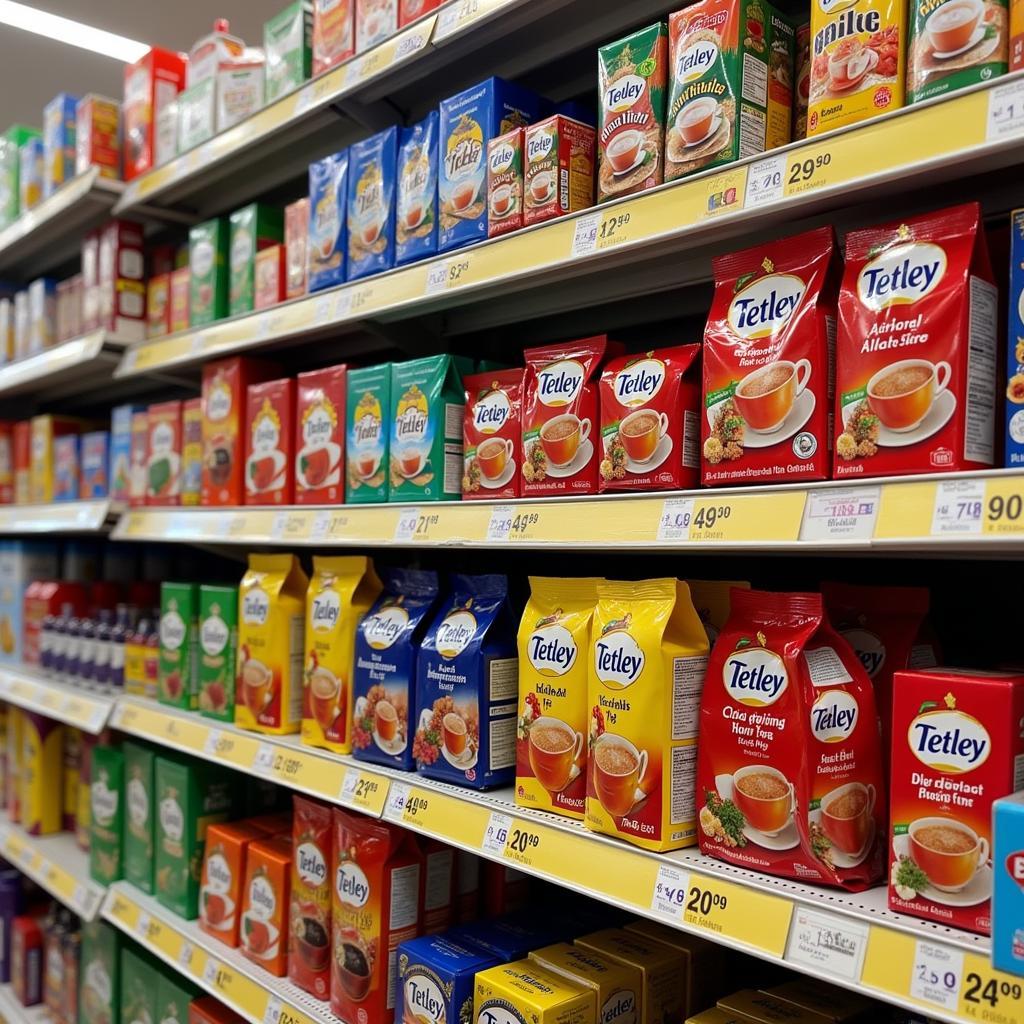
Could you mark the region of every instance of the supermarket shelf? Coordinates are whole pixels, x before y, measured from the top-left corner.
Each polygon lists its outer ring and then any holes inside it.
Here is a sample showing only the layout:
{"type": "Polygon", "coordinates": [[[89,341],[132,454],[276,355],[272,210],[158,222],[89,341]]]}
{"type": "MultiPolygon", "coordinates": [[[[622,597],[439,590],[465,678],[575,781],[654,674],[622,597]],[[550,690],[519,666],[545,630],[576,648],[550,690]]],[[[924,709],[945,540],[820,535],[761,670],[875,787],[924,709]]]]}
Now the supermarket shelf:
{"type": "Polygon", "coordinates": [[[78,396],[86,392],[100,389],[111,384],[114,371],[125,348],[124,342],[118,342],[103,331],[94,331],[62,343],[50,349],[0,367],[0,398],[30,393],[37,400],[44,397],[51,400],[65,396],[78,396]]]}
{"type": "MultiPolygon", "coordinates": [[[[913,1004],[936,1018],[953,1022],[982,1018],[969,998],[974,976],[1000,984],[1013,980],[990,969],[989,939],[888,911],[884,888],[856,894],[810,887],[722,864],[690,849],[660,856],[590,832],[575,821],[515,806],[511,790],[482,794],[303,747],[296,737],[264,737],[135,698],[121,699],[112,723],[124,732],[374,815],[615,905],[746,952],[901,1005],[913,1004]],[[957,973],[956,991],[939,1001],[910,996],[913,974],[922,964],[952,962],[957,973]],[[819,943],[819,929],[832,931],[827,944],[819,943]]],[[[1005,998],[999,1004],[998,1024],[1024,1024],[1024,1003],[1005,998]]],[[[129,918],[123,926],[130,931],[135,923],[129,918]]]]}
{"type": "Polygon", "coordinates": [[[107,499],[99,499],[37,505],[10,505],[0,506],[0,535],[78,533],[96,533],[105,531],[108,525],[119,513],[119,505],[107,499]]]}
{"type": "Polygon", "coordinates": [[[58,267],[78,254],[83,235],[106,219],[125,188],[124,184],[100,176],[98,168],[92,168],[65,184],[55,193],[24,214],[0,233],[0,274],[12,275],[23,281],[29,281],[44,272],[58,267]]]}
{"type": "Polygon", "coordinates": [[[577,215],[565,217],[462,250],[287,303],[276,308],[130,346],[116,372],[122,378],[221,355],[329,333],[367,321],[394,321],[446,310],[448,334],[591,305],[596,294],[606,303],[708,278],[708,257],[741,234],[748,245],[752,231],[790,229],[798,218],[863,201],[868,192],[873,204],[912,186],[918,193],[925,184],[999,170],[1024,159],[1024,113],[1012,118],[1005,113],[1016,99],[1015,116],[1024,106],[1024,72],[998,82],[876,118],[872,121],[693,177],[577,215]],[[581,278],[579,290],[568,283],[581,278]]]}
{"type": "Polygon", "coordinates": [[[12,984],[0,984],[0,1021],[4,1024],[51,1024],[50,1014],[43,1003],[32,1007],[23,1007],[14,994],[12,984]]]}
{"type": "Polygon", "coordinates": [[[93,920],[99,911],[106,891],[104,887],[92,881],[89,875],[89,855],[78,847],[72,834],[63,832],[47,836],[30,836],[20,827],[11,823],[5,812],[0,814],[0,855],[32,879],[52,896],[87,921],[93,920]]]}
{"type": "Polygon", "coordinates": [[[166,909],[154,899],[125,882],[116,882],[110,888],[102,910],[104,918],[197,985],[229,1006],[252,1024],[337,1024],[326,1003],[316,1000],[285,979],[274,977],[249,961],[235,949],[226,946],[202,931],[195,921],[187,922],[166,909]]]}
{"type": "Polygon", "coordinates": [[[590,498],[550,498],[501,503],[464,501],[402,505],[213,509],[189,508],[133,509],[126,512],[113,529],[113,539],[218,544],[313,546],[374,546],[557,549],[727,550],[860,552],[933,550],[981,554],[1024,550],[1024,474],[1014,471],[903,478],[855,485],[843,482],[802,485],[782,485],[653,494],[603,495],[590,498]]]}
{"type": "Polygon", "coordinates": [[[114,697],[88,692],[53,681],[26,667],[14,667],[0,664],[0,699],[22,708],[57,720],[95,735],[103,730],[114,706],[114,697]]]}

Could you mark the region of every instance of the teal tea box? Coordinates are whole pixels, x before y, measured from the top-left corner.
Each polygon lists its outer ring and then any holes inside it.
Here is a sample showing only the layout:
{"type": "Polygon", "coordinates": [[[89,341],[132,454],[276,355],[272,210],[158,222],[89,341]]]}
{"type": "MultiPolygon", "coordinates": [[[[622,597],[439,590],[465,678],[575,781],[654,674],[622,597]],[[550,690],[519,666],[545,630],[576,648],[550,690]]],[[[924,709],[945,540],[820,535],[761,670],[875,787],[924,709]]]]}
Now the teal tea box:
{"type": "Polygon", "coordinates": [[[308,292],[314,292],[345,282],[347,185],[349,161],[348,151],[344,150],[309,165],[309,202],[308,261],[308,292]]]}
{"type": "Polygon", "coordinates": [[[477,789],[486,789],[510,783],[514,779],[518,680],[516,626],[509,607],[506,576],[494,574],[474,576],[452,574],[450,592],[443,597],[421,645],[417,662],[415,752],[418,771],[429,777],[477,789]]]}
{"type": "Polygon", "coordinates": [[[992,863],[994,878],[992,905],[992,962],[996,969],[1024,976],[1024,791],[997,801],[993,804],[993,824],[994,846],[992,863]]]}
{"type": "Polygon", "coordinates": [[[347,279],[353,280],[389,269],[395,265],[395,203],[398,130],[392,127],[369,138],[353,144],[349,151],[349,179],[347,216],[348,232],[348,254],[347,279]]]}
{"type": "Polygon", "coordinates": [[[1024,209],[1017,209],[1011,215],[1009,293],[1009,312],[1007,330],[1007,387],[1005,403],[1006,415],[1005,461],[1007,467],[1024,467],[1024,209]]]}
{"type": "Polygon", "coordinates": [[[389,493],[389,475],[388,446],[390,434],[387,418],[390,412],[392,371],[391,363],[349,370],[347,374],[346,423],[346,502],[352,504],[387,502],[389,493]]]}
{"type": "Polygon", "coordinates": [[[541,98],[530,91],[495,76],[441,102],[440,107],[438,196],[440,212],[439,251],[444,252],[486,239],[488,234],[486,199],[486,157],[488,142],[514,128],[531,123],[538,118],[541,98]]]}
{"type": "Polygon", "coordinates": [[[395,260],[397,265],[403,265],[436,254],[438,245],[438,215],[437,206],[439,114],[432,110],[423,120],[407,128],[400,129],[397,166],[398,173],[396,209],[396,225],[395,260]]]}
{"type": "Polygon", "coordinates": [[[496,955],[472,944],[453,941],[442,935],[430,935],[400,943],[397,952],[398,981],[395,996],[395,1021],[425,1024],[454,1024],[472,1019],[475,974],[502,962],[496,955]]]}
{"type": "Polygon", "coordinates": [[[406,770],[414,769],[410,713],[416,697],[417,651],[438,595],[438,576],[432,571],[394,569],[381,572],[384,589],[356,629],[353,682],[355,716],[353,738],[354,755],[358,759],[406,770]]]}

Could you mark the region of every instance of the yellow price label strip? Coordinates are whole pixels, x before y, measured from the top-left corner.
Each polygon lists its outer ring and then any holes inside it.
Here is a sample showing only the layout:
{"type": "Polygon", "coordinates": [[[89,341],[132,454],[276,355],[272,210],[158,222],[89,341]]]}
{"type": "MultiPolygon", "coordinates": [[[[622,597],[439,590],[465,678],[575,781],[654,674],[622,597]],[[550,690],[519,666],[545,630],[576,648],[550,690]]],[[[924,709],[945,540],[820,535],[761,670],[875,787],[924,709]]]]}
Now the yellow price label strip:
{"type": "Polygon", "coordinates": [[[985,484],[982,529],[983,535],[995,537],[1018,537],[1024,534],[1024,477],[1015,474],[1004,479],[996,478],[987,480],[985,484]]]}
{"type": "Polygon", "coordinates": [[[682,908],[684,922],[710,933],[729,937],[779,957],[784,955],[793,908],[791,901],[716,878],[690,873],[682,908]]]}
{"type": "Polygon", "coordinates": [[[347,768],[339,796],[342,804],[376,817],[381,817],[388,795],[389,781],[386,777],[380,776],[355,768],[347,768]]]}
{"type": "Polygon", "coordinates": [[[689,529],[689,542],[713,543],[795,542],[799,536],[805,499],[804,492],[794,491],[775,494],[709,496],[694,499],[689,529]]]}

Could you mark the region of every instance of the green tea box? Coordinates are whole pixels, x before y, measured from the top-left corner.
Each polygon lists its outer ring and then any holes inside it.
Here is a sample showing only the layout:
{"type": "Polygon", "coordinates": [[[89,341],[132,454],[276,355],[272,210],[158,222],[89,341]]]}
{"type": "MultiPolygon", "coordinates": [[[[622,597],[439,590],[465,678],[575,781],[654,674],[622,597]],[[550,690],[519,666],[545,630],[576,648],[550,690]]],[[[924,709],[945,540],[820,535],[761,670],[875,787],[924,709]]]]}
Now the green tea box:
{"type": "Polygon", "coordinates": [[[256,253],[264,249],[283,242],[283,209],[259,203],[253,203],[234,212],[230,215],[229,244],[229,316],[250,312],[254,309],[256,253]]]}
{"type": "Polygon", "coordinates": [[[90,811],[90,877],[97,882],[106,886],[122,878],[123,867],[122,855],[124,817],[122,799],[124,784],[124,757],[121,748],[98,743],[91,753],[90,811]]]}
{"type": "Polygon", "coordinates": [[[120,982],[120,1024],[144,1024],[150,1022],[157,1024],[157,991],[160,975],[160,971],[154,959],[146,951],[126,945],[121,949],[120,982]]]}
{"type": "Polygon", "coordinates": [[[197,707],[199,646],[198,642],[199,586],[193,583],[163,582],[161,586],[161,611],[159,627],[158,699],[161,703],[185,710],[193,710],[197,707]]]}
{"type": "Polygon", "coordinates": [[[0,136],[0,231],[15,221],[20,213],[20,164],[19,149],[26,142],[33,138],[39,138],[41,134],[38,130],[20,125],[13,125],[0,136]]]}
{"type": "Polygon", "coordinates": [[[228,270],[229,224],[227,219],[222,217],[193,226],[189,233],[189,264],[190,272],[189,295],[189,326],[202,326],[226,317],[228,313],[228,270]]]}
{"type": "Polygon", "coordinates": [[[392,376],[392,365],[388,363],[370,367],[347,370],[346,424],[346,503],[376,503],[389,501],[388,447],[390,435],[386,418],[390,412],[392,376]]]}
{"type": "Polygon", "coordinates": [[[312,3],[308,0],[296,0],[264,24],[265,78],[265,102],[269,104],[296,88],[311,77],[313,20],[312,3]]]}
{"type": "Polygon", "coordinates": [[[155,793],[157,804],[155,836],[154,881],[156,898],[170,910],[189,921],[197,916],[198,890],[207,829],[209,825],[228,820],[232,814],[232,802],[236,794],[233,773],[227,772],[220,766],[167,754],[156,757],[155,774],[155,793]]]}
{"type": "Polygon", "coordinates": [[[446,353],[392,365],[390,428],[390,501],[419,501],[458,500],[462,492],[464,391],[462,381],[463,361],[446,353]]]}
{"type": "Polygon", "coordinates": [[[121,747],[124,762],[125,824],[123,844],[123,875],[126,880],[144,892],[153,893],[154,818],[154,786],[155,752],[147,743],[126,740],[121,747]]]}
{"type": "Polygon", "coordinates": [[[231,586],[201,585],[199,591],[198,707],[203,716],[229,722],[234,722],[235,686],[235,667],[237,645],[238,589],[231,586]]]}
{"type": "Polygon", "coordinates": [[[164,970],[159,976],[157,983],[156,1015],[153,1024],[188,1024],[188,1011],[189,1003],[200,994],[199,989],[179,974],[164,970]]]}
{"type": "Polygon", "coordinates": [[[120,1020],[120,1000],[121,934],[113,925],[98,921],[82,922],[79,973],[78,1024],[118,1024],[120,1020]]]}

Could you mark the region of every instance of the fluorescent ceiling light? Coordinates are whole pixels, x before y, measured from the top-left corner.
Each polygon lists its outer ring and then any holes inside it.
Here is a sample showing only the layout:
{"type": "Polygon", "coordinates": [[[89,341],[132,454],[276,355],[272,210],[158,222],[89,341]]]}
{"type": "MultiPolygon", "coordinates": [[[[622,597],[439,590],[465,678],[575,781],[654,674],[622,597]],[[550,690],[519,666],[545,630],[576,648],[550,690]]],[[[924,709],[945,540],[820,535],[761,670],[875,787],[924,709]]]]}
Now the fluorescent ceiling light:
{"type": "Polygon", "coordinates": [[[107,56],[126,63],[133,63],[140,59],[151,47],[134,40],[10,0],[0,0],[0,23],[107,56]]]}

